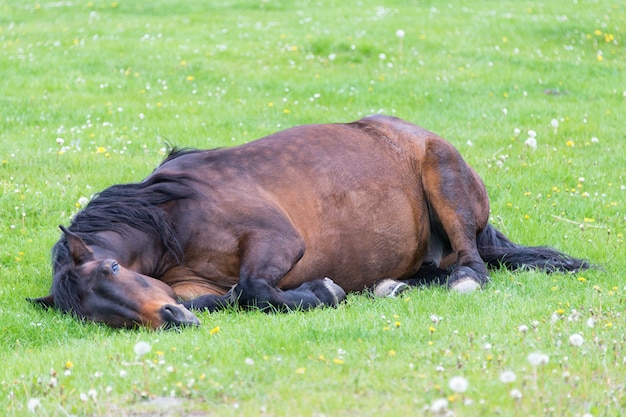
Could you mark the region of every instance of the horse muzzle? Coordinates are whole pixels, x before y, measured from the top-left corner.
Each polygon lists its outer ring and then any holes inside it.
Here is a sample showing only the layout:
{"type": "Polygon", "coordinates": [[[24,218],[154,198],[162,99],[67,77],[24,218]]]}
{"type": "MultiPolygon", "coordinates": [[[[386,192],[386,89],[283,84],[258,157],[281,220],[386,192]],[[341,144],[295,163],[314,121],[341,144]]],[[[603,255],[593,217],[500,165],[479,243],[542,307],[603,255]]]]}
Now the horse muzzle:
{"type": "Polygon", "coordinates": [[[163,323],[161,327],[166,329],[186,327],[189,326],[199,326],[200,322],[197,317],[182,305],[167,304],[160,308],[159,313],[163,323]]]}

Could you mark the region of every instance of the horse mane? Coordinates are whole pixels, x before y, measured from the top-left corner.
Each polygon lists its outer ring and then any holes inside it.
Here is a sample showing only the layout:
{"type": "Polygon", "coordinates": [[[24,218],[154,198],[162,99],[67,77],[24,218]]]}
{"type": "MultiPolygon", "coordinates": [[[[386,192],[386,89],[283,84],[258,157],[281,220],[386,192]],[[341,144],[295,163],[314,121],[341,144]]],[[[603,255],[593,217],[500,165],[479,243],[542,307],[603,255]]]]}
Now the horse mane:
{"type": "MultiPolygon", "coordinates": [[[[76,234],[88,245],[104,244],[104,240],[97,235],[98,232],[111,231],[121,235],[131,236],[133,229],[146,233],[161,241],[166,250],[178,264],[183,262],[184,252],[168,217],[162,206],[168,202],[189,197],[195,192],[190,184],[191,177],[185,173],[173,174],[160,173],[156,171],[141,182],[113,185],[95,195],[86,207],[74,216],[68,230],[76,234]]],[[[56,303],[63,311],[72,310],[81,315],[80,300],[75,293],[75,288],[71,283],[78,278],[72,269],[73,263],[65,236],[62,236],[51,250],[54,277],[53,284],[56,303]]],[[[178,157],[198,151],[194,150],[174,148],[159,166],[178,157]]]]}

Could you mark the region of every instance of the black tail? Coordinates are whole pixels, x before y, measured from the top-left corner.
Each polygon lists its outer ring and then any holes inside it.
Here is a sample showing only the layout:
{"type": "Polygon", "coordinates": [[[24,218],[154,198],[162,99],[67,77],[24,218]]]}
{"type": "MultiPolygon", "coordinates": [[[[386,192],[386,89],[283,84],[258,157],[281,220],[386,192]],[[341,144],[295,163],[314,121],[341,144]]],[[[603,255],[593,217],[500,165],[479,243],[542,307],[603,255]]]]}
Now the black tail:
{"type": "Polygon", "coordinates": [[[591,266],[586,260],[575,258],[548,247],[527,247],[515,244],[491,225],[489,225],[477,236],[477,245],[479,253],[489,268],[498,268],[503,266],[509,270],[522,269],[536,269],[548,272],[574,272],[590,268],[591,266]]]}

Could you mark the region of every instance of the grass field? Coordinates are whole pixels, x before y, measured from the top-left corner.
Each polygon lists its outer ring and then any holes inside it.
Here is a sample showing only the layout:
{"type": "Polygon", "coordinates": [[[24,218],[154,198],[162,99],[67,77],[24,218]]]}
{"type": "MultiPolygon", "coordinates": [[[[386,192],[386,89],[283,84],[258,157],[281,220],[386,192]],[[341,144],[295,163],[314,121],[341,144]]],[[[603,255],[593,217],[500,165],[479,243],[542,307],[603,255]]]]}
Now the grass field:
{"type": "Polygon", "coordinates": [[[393,1],[384,6],[373,0],[329,1],[234,0],[218,2],[132,1],[0,2],[0,363],[0,415],[183,416],[379,416],[436,415],[619,416],[626,405],[626,250],[624,239],[626,220],[626,48],[626,8],[622,2],[581,0],[527,1],[393,1]],[[88,197],[111,184],[141,180],[163,159],[165,143],[205,148],[240,144],[293,125],[351,121],[375,112],[399,116],[440,134],[453,143],[484,179],[492,200],[491,222],[518,243],[550,245],[604,267],[573,276],[494,272],[492,284],[474,295],[453,294],[442,288],[415,289],[394,300],[352,294],[340,308],[282,315],[230,311],[199,315],[203,326],[178,332],[117,331],[30,306],[24,298],[46,295],[51,282],[49,250],[59,237],[58,224],[67,224],[88,197]]]}

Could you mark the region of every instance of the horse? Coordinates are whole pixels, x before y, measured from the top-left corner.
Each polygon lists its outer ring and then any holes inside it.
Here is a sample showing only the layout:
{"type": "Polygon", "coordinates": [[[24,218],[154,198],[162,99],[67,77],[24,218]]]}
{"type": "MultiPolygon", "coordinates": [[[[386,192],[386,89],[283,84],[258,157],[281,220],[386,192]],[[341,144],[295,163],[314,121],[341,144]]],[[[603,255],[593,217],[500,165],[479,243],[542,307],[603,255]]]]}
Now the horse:
{"type": "Polygon", "coordinates": [[[53,278],[49,295],[29,300],[38,305],[57,308],[80,319],[104,323],[112,327],[176,328],[201,324],[192,310],[215,311],[233,306],[268,311],[306,310],[322,306],[338,306],[348,293],[381,289],[384,294],[396,295],[408,286],[441,285],[459,292],[472,292],[489,282],[488,268],[536,269],[548,272],[574,272],[591,267],[586,260],[575,258],[548,247],[529,247],[515,244],[488,222],[490,209],[485,184],[451,144],[434,133],[395,117],[375,115],[350,123],[297,126],[239,146],[208,150],[174,148],[156,169],[141,182],[113,185],[94,196],[87,206],[76,214],[51,251],[53,278]]]}

